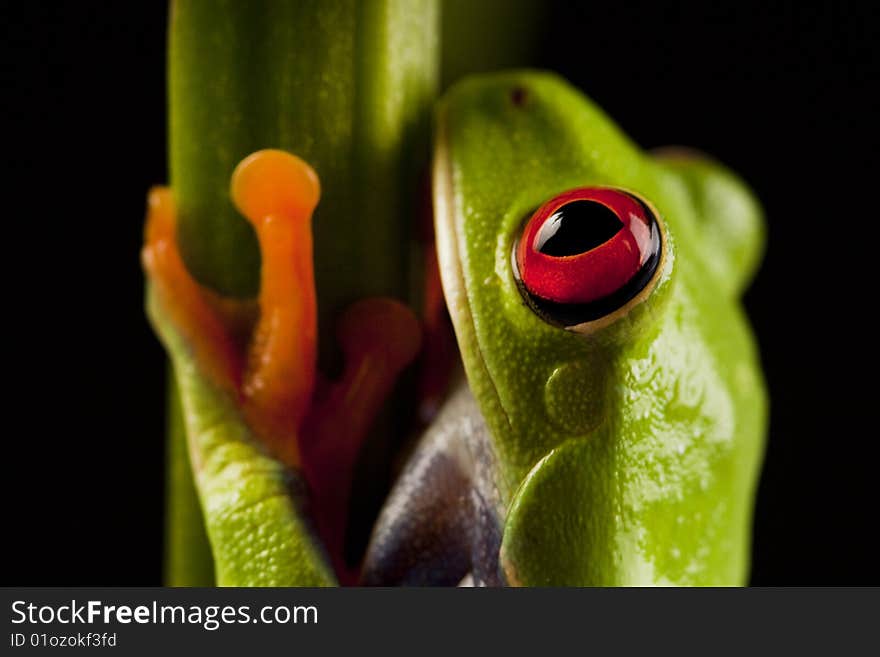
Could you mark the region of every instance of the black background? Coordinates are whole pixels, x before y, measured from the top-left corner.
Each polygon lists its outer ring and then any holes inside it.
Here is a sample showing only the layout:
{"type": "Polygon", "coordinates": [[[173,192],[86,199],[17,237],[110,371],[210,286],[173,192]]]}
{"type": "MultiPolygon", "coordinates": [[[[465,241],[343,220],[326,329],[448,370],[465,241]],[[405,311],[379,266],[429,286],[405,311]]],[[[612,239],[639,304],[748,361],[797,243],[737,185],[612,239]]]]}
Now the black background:
{"type": "MultiPolygon", "coordinates": [[[[877,514],[876,352],[874,262],[877,245],[875,107],[868,100],[878,80],[877,22],[866,7],[842,3],[814,7],[774,3],[665,3],[658,5],[554,2],[536,63],[564,74],[599,103],[644,147],[686,143],[711,153],[745,176],[765,205],[769,230],[768,257],[745,301],[760,343],[772,401],[771,432],[755,520],[753,584],[880,584],[873,533],[877,514]]],[[[143,317],[138,250],[146,189],[165,180],[164,12],[162,3],[13,3],[2,2],[4,150],[3,200],[5,388],[2,425],[4,584],[160,584],[163,487],[163,355],[143,317]]]]}

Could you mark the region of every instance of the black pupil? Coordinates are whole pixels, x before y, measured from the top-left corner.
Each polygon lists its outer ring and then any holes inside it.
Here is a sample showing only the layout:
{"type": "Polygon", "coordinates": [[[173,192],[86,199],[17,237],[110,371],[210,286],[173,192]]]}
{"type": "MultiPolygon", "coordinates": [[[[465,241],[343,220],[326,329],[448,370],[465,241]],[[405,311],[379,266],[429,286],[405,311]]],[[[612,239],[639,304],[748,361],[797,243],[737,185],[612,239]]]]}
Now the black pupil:
{"type": "Polygon", "coordinates": [[[617,215],[603,204],[588,200],[571,201],[555,211],[544,223],[537,235],[535,248],[538,252],[555,257],[561,257],[581,254],[602,245],[616,235],[624,225],[617,215]]]}

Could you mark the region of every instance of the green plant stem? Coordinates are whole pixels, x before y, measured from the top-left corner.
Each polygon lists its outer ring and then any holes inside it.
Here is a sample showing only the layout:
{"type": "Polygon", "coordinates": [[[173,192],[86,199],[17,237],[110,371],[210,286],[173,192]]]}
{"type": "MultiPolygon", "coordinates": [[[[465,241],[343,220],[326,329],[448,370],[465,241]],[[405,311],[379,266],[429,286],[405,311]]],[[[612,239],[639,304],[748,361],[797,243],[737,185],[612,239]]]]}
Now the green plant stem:
{"type": "Polygon", "coordinates": [[[210,586],[214,584],[213,562],[191,469],[179,395],[173,376],[168,374],[168,413],[166,496],[167,502],[164,571],[164,580],[167,586],[210,586]]]}
{"type": "MultiPolygon", "coordinates": [[[[415,227],[415,179],[427,168],[430,109],[437,92],[439,12],[438,0],[175,0],[171,5],[169,32],[169,115],[171,184],[178,210],[178,237],[185,262],[197,280],[225,295],[248,297],[258,292],[259,254],[251,227],[235,211],[228,197],[229,178],[236,164],[247,155],[262,148],[280,148],[298,154],[315,168],[321,180],[322,198],[314,217],[315,264],[321,357],[326,371],[338,367],[332,329],[335,316],[354,299],[378,295],[405,298],[409,291],[410,236],[415,227]]],[[[172,425],[170,455],[168,569],[169,583],[202,582],[201,570],[181,564],[209,563],[200,537],[186,529],[196,513],[187,486],[176,478],[185,454],[175,447],[180,424],[172,425]]]]}

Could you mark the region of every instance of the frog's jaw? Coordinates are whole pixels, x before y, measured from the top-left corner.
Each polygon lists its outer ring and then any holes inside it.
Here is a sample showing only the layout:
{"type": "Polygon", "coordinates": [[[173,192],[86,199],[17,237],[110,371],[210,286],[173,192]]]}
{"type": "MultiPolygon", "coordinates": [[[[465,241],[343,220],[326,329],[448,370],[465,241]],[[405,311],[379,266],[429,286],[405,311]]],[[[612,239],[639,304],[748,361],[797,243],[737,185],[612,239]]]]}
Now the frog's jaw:
{"type": "MultiPolygon", "coordinates": [[[[474,408],[486,418],[486,410],[503,419],[500,424],[512,435],[513,431],[483,357],[475,328],[461,260],[466,249],[460,247],[456,238],[464,233],[458,224],[462,215],[461,208],[456,207],[457,196],[453,191],[454,178],[446,134],[447,126],[441,105],[436,128],[433,180],[434,217],[436,224],[437,249],[443,290],[468,375],[468,382],[478,403],[474,408]]],[[[497,523],[502,529],[503,542],[495,564],[500,580],[510,585],[538,584],[540,579],[533,575],[533,566],[540,571],[544,558],[551,562],[559,560],[568,541],[564,530],[547,535],[541,528],[549,528],[553,522],[540,507],[528,502],[541,499],[528,491],[543,480],[547,462],[555,462],[561,458],[551,452],[537,463],[515,493],[516,482],[509,482],[499,469],[497,458],[492,459],[493,468],[484,481],[485,487],[494,490],[497,504],[494,515],[497,523]],[[535,523],[538,530],[534,535],[530,530],[535,523]]],[[[368,569],[376,558],[368,553],[368,569]]],[[[564,584],[573,581],[562,576],[557,581],[564,584]]],[[[393,526],[393,519],[384,519],[384,525],[393,526]]],[[[379,529],[383,528],[383,519],[379,518],[379,529]]]]}
{"type": "MultiPolygon", "coordinates": [[[[467,375],[467,382],[474,397],[478,402],[484,418],[490,415],[502,418],[502,425],[506,419],[502,404],[482,354],[480,344],[476,333],[461,260],[465,252],[456,239],[463,234],[458,223],[462,209],[455,206],[457,197],[453,192],[453,174],[446,136],[446,126],[442,105],[436,126],[437,131],[432,176],[436,246],[443,292],[467,375]]],[[[496,471],[495,483],[502,499],[508,499],[512,490],[501,473],[496,471]]]]}

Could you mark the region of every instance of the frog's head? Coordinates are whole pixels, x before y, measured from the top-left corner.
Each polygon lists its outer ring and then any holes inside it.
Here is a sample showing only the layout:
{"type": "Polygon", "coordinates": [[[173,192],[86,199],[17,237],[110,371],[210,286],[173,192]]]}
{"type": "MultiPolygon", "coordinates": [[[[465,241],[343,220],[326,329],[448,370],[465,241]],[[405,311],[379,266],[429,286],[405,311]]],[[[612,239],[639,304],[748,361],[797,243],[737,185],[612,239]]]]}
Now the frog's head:
{"type": "Polygon", "coordinates": [[[526,72],[473,78],[460,83],[445,98],[438,112],[434,189],[437,242],[444,289],[471,388],[489,429],[496,467],[495,480],[503,506],[501,564],[507,582],[527,584],[739,583],[746,574],[751,501],[760,457],[765,412],[764,395],[753,344],[737,300],[759,260],[762,229],[759,207],[741,182],[718,164],[682,151],[653,155],[642,152],[589,100],[554,75],[526,72]]]}

